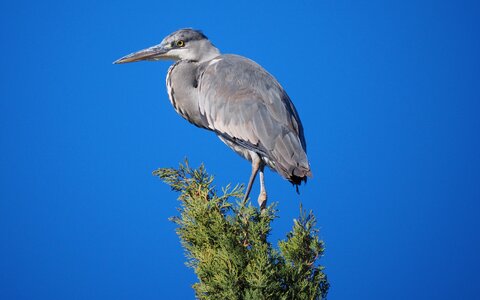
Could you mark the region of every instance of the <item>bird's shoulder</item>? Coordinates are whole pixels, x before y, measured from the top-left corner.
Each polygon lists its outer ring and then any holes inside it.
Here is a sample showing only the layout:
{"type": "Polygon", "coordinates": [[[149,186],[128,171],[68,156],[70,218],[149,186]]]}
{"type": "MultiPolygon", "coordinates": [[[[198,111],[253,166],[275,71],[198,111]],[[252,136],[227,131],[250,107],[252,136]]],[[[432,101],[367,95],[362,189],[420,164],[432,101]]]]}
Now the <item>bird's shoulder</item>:
{"type": "Polygon", "coordinates": [[[252,89],[255,85],[269,85],[276,88],[280,91],[283,90],[277,80],[261,66],[254,61],[243,56],[231,54],[223,54],[225,55],[220,55],[209,61],[201,64],[198,69],[198,75],[206,79],[205,83],[214,83],[220,85],[241,86],[247,87],[251,85],[252,89]],[[223,80],[217,80],[221,78],[223,80]]]}

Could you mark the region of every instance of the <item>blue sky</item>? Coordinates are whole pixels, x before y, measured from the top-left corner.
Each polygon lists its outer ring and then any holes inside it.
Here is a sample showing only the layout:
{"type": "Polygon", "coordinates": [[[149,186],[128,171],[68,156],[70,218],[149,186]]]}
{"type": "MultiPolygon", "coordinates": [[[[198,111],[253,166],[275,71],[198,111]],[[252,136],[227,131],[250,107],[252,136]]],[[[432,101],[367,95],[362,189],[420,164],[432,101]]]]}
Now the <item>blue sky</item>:
{"type": "Polygon", "coordinates": [[[176,115],[166,96],[165,77],[169,62],[112,65],[113,61],[128,53],[159,43],[166,34],[183,27],[201,28],[222,52],[241,54],[257,61],[278,78],[294,101],[304,125],[314,178],[296,194],[292,186],[271,171],[266,174],[270,200],[279,201],[279,219],[275,222],[271,242],[276,242],[289,230],[298,212],[299,202],[315,212],[327,250],[322,260],[332,286],[328,299],[472,299],[480,293],[478,279],[480,242],[479,227],[480,196],[479,83],[480,74],[479,6],[473,1],[356,1],[302,1],[298,3],[270,1],[165,1],[84,1],[70,4],[65,1],[2,1],[0,23],[2,68],[0,86],[0,299],[192,299],[195,275],[183,265],[184,257],[172,223],[166,219],[176,213],[176,195],[150,173],[158,167],[175,166],[187,156],[193,165],[205,164],[219,186],[247,181],[251,166],[220,142],[213,134],[194,127],[176,115]]]}

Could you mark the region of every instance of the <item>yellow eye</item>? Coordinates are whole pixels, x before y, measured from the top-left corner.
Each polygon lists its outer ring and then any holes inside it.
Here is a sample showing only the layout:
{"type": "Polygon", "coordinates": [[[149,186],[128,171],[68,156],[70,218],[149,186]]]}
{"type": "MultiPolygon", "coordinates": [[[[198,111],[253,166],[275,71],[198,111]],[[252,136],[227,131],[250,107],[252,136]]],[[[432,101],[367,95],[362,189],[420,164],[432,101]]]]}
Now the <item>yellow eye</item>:
{"type": "Polygon", "coordinates": [[[179,40],[176,42],[176,46],[181,47],[182,47],[186,44],[185,43],[183,40],[179,40]]]}

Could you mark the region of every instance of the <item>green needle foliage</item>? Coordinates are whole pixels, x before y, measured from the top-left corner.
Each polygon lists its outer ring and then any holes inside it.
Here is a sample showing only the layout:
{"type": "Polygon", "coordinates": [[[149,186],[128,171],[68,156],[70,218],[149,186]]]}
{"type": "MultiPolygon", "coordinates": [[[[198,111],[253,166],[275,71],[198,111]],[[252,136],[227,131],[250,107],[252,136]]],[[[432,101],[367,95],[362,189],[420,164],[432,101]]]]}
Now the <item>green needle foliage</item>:
{"type": "Polygon", "coordinates": [[[284,240],[280,241],[276,250],[267,240],[271,227],[271,223],[276,217],[275,204],[271,204],[262,211],[249,203],[243,202],[243,186],[225,187],[219,196],[213,187],[213,176],[208,175],[203,165],[196,169],[190,168],[187,161],[177,169],[162,168],[152,172],[180,194],[179,198],[181,205],[179,209],[180,216],[170,218],[178,225],[177,232],[187,255],[187,266],[193,268],[199,280],[193,286],[197,299],[322,299],[326,297],[329,286],[327,278],[318,262],[324,251],[324,245],[318,236],[318,231],[315,227],[315,217],[311,212],[306,214],[302,207],[299,219],[294,221],[293,229],[284,240]]]}

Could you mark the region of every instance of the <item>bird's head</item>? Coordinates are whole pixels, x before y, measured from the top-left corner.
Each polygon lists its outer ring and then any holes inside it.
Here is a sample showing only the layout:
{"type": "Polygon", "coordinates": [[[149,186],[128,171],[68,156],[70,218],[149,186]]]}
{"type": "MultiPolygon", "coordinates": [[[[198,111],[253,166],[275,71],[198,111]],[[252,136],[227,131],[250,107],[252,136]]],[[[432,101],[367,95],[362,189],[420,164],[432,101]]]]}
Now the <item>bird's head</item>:
{"type": "Polygon", "coordinates": [[[220,54],[219,50],[215,47],[201,31],[190,29],[180,29],[165,37],[160,44],[132,53],[121,58],[113,63],[118,64],[146,60],[151,61],[162,60],[187,60],[200,62],[210,60],[219,55],[220,54]]]}

